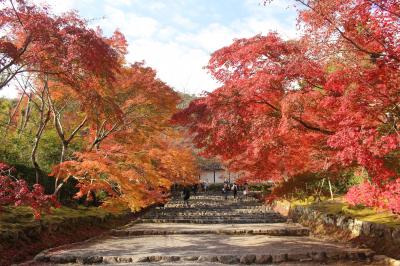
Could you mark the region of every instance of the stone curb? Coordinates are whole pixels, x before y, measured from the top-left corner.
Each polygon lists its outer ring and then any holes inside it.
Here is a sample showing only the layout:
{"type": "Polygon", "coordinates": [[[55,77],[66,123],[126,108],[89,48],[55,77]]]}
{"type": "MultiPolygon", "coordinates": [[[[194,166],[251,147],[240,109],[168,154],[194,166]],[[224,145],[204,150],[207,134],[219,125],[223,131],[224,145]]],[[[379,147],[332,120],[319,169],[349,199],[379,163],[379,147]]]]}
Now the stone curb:
{"type": "Polygon", "coordinates": [[[314,209],[302,206],[295,206],[290,208],[289,213],[289,218],[291,218],[295,221],[306,225],[309,222],[318,222],[324,225],[332,226],[344,232],[349,232],[354,237],[363,237],[374,240],[374,242],[380,243],[384,243],[388,246],[400,249],[400,227],[393,228],[382,224],[358,220],[358,219],[343,215],[338,215],[323,213],[314,209]]]}
{"type": "MultiPolygon", "coordinates": [[[[291,254],[284,253],[280,254],[255,254],[233,255],[226,255],[174,256],[145,256],[141,257],[117,256],[89,256],[85,257],[73,256],[64,256],[60,255],[56,256],[49,256],[45,254],[41,254],[35,257],[35,262],[46,263],[51,263],[66,264],[70,263],[89,264],[109,264],[128,263],[151,262],[176,262],[181,261],[204,262],[217,262],[223,264],[260,264],[271,263],[294,262],[329,262],[351,260],[363,261],[368,262],[374,259],[375,261],[374,252],[367,250],[356,250],[354,251],[350,251],[314,252],[310,252],[291,254]]],[[[390,264],[394,266],[398,264],[390,264]]]]}

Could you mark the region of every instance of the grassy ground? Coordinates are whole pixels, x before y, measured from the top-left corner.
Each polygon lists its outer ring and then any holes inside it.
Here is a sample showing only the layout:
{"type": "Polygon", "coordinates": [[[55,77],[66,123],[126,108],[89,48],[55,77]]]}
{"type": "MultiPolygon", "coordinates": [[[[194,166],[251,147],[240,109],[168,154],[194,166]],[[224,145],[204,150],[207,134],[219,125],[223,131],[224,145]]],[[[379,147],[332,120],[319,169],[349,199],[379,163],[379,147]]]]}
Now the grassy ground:
{"type": "Polygon", "coordinates": [[[351,206],[346,203],[340,198],[336,198],[333,200],[324,199],[318,202],[312,198],[308,198],[310,199],[300,201],[298,200],[290,202],[294,205],[305,205],[324,213],[333,214],[339,214],[348,216],[359,220],[381,224],[392,227],[396,227],[400,226],[400,216],[393,214],[389,212],[361,206],[351,206]]]}
{"type": "MultiPolygon", "coordinates": [[[[292,207],[301,205],[308,208],[313,209],[320,213],[345,216],[359,220],[376,224],[379,224],[389,228],[400,228],[400,216],[389,212],[361,206],[349,206],[343,199],[338,197],[332,200],[325,198],[320,201],[315,201],[313,197],[306,200],[294,200],[289,202],[292,207]]],[[[333,225],[325,224],[316,219],[317,220],[304,218],[301,222],[304,225],[310,228],[314,236],[329,240],[350,243],[356,246],[367,247],[373,250],[379,254],[383,254],[393,258],[400,259],[400,255],[399,253],[400,247],[397,243],[387,239],[386,232],[381,234],[371,235],[366,235],[362,234],[358,236],[353,235],[351,231],[341,229],[333,225]]]]}
{"type": "Polygon", "coordinates": [[[77,219],[89,217],[94,217],[105,218],[105,216],[122,214],[125,210],[117,210],[112,213],[106,209],[90,207],[85,207],[81,206],[75,209],[65,207],[57,208],[51,210],[51,213],[47,214],[43,214],[40,220],[35,220],[29,207],[6,207],[0,210],[0,231],[7,230],[15,230],[27,228],[38,225],[46,226],[47,225],[61,223],[67,219],[77,219]]]}
{"type": "Polygon", "coordinates": [[[339,214],[348,216],[359,220],[382,224],[392,227],[400,226],[400,216],[393,214],[389,212],[361,206],[351,206],[344,202],[342,198],[335,198],[334,200],[324,199],[321,201],[316,201],[312,198],[308,198],[310,199],[292,201],[291,204],[296,205],[300,205],[307,206],[324,213],[333,214],[339,214]]]}
{"type": "Polygon", "coordinates": [[[26,207],[8,207],[0,210],[0,265],[8,265],[28,260],[41,251],[48,248],[65,244],[82,241],[91,237],[99,235],[108,230],[127,223],[135,218],[126,209],[116,209],[111,211],[101,208],[89,207],[79,207],[75,209],[64,207],[53,209],[50,214],[43,214],[41,220],[35,220],[30,209],[26,207]]]}

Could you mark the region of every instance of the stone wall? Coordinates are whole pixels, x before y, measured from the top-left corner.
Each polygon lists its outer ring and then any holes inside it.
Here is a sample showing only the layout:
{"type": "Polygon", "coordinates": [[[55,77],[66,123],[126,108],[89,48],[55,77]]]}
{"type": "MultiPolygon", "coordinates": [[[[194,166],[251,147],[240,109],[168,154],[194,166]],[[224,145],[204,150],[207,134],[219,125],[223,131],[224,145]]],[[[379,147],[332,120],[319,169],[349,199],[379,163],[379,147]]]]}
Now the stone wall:
{"type": "Polygon", "coordinates": [[[67,217],[57,222],[49,223],[42,220],[32,222],[29,226],[19,229],[12,228],[0,230],[0,265],[9,265],[22,262],[28,260],[41,251],[52,247],[82,241],[100,235],[110,229],[126,224],[139,215],[125,212],[114,214],[111,213],[103,216],[99,216],[67,217]]]}
{"type": "Polygon", "coordinates": [[[37,241],[43,233],[50,234],[57,234],[57,232],[72,231],[79,227],[84,226],[97,226],[105,224],[117,219],[124,217],[126,215],[116,215],[110,214],[103,217],[96,217],[92,216],[75,218],[65,218],[62,222],[49,224],[41,221],[37,221],[33,222],[31,226],[27,226],[19,230],[7,230],[1,231],[0,236],[0,242],[9,244],[14,243],[20,241],[25,241],[29,242],[33,241],[37,241]]]}
{"type": "Polygon", "coordinates": [[[397,259],[400,259],[400,227],[392,227],[382,224],[364,221],[344,215],[323,213],[319,211],[306,206],[298,206],[300,205],[290,206],[290,202],[278,202],[274,208],[275,209],[294,221],[310,227],[311,231],[312,230],[319,226],[329,227],[331,230],[335,229],[339,232],[348,234],[351,242],[352,241],[362,245],[367,246],[379,253],[384,254],[397,259]]]}

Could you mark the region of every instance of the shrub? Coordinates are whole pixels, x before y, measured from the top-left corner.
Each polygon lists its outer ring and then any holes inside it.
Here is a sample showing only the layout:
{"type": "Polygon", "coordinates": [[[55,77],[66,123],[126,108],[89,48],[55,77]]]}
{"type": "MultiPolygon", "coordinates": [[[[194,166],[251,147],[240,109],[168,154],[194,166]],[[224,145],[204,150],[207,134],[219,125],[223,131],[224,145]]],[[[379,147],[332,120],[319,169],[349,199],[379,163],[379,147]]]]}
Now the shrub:
{"type": "Polygon", "coordinates": [[[60,207],[54,195],[45,195],[44,189],[41,185],[37,184],[33,185],[33,189],[29,189],[28,185],[26,181],[22,179],[19,180],[12,177],[12,173],[16,170],[6,164],[0,162],[0,207],[13,205],[16,206],[28,206],[32,208],[35,219],[40,219],[42,212],[50,212],[50,207],[60,207]]]}

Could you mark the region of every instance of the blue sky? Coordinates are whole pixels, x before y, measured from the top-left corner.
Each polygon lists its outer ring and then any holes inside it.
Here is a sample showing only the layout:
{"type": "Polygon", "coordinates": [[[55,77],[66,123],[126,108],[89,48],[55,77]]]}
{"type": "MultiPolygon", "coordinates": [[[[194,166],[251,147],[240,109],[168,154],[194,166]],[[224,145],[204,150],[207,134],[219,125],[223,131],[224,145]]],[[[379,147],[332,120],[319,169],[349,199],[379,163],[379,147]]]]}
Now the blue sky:
{"type": "MultiPolygon", "coordinates": [[[[111,34],[118,27],[125,35],[129,43],[129,53],[128,60],[132,62],[144,60],[147,65],[157,69],[159,77],[177,90],[199,95],[202,91],[213,91],[218,85],[203,68],[208,62],[210,53],[229,44],[236,38],[250,37],[260,33],[265,34],[272,30],[280,32],[284,38],[292,38],[296,36],[296,14],[290,0],[276,0],[266,6],[262,5],[263,0],[46,0],[34,0],[38,3],[47,3],[51,5],[56,13],[60,13],[73,9],[77,10],[83,18],[91,19],[91,26],[100,26],[106,35],[111,34]]],[[[8,91],[3,94],[12,94],[12,90],[8,91]]]]}

